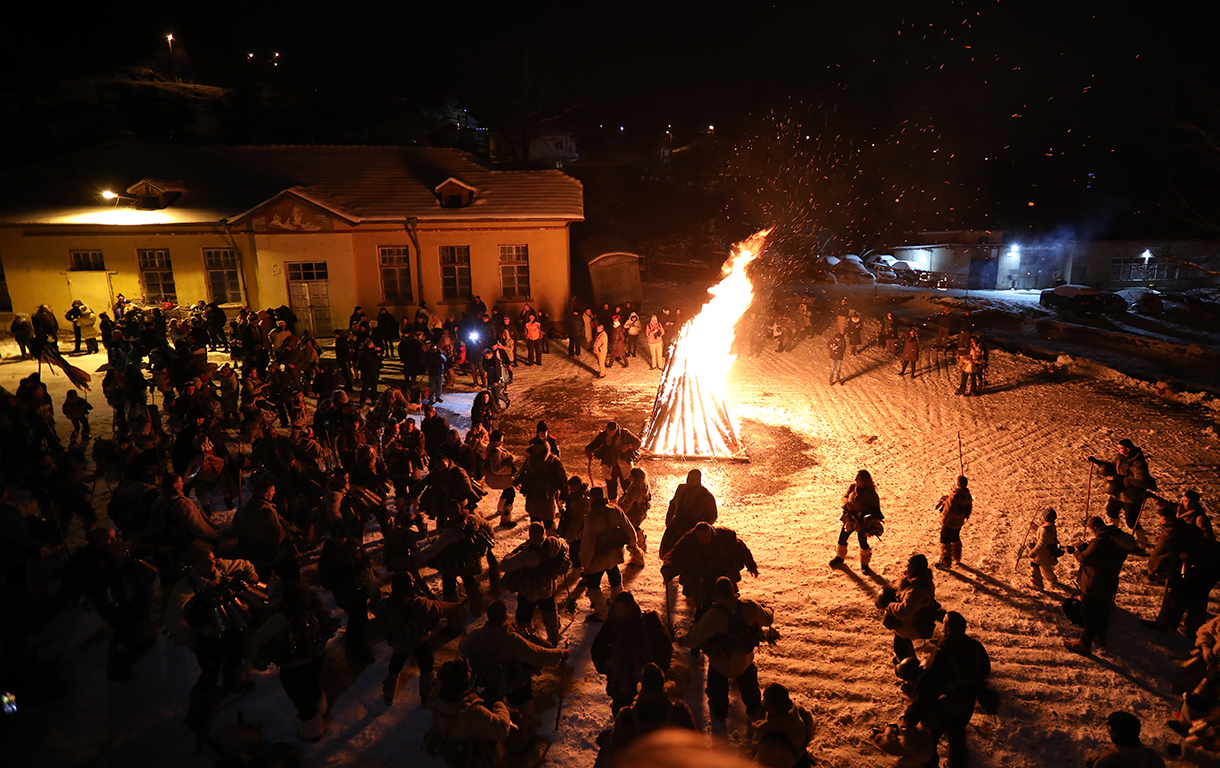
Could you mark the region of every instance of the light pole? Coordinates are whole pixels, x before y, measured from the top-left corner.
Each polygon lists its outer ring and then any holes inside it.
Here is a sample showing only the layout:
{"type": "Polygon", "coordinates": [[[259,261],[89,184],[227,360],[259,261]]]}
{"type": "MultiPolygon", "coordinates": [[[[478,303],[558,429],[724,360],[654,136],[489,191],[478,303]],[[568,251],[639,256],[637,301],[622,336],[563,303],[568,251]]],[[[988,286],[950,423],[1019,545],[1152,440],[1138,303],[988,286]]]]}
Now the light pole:
{"type": "Polygon", "coordinates": [[[172,34],[167,34],[166,38],[168,43],[169,49],[170,54],[172,54],[174,38],[172,34]]]}

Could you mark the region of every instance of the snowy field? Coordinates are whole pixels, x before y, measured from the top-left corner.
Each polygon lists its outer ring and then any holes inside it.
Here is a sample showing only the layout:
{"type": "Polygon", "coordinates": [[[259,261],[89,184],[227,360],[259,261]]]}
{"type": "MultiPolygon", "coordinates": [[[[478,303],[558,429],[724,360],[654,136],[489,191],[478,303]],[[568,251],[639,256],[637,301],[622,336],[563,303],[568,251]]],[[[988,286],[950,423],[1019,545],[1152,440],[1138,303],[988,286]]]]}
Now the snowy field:
{"type": "MultiPolygon", "coordinates": [[[[1079,766],[1107,740],[1104,718],[1113,709],[1129,710],[1143,719],[1146,742],[1162,748],[1173,734],[1162,726],[1174,706],[1168,683],[1190,646],[1184,636],[1156,636],[1137,622],[1156,613],[1161,591],[1141,575],[1145,560],[1129,558],[1108,646],[1090,660],[1066,652],[1060,641],[1078,635],[1057,606],[1064,593],[1032,591],[1026,561],[1014,565],[1029,524],[1049,505],[1060,510],[1060,539],[1068,542],[1082,533],[1089,454],[1111,457],[1123,436],[1144,448],[1163,495],[1173,498],[1194,486],[1214,512],[1220,493],[1220,442],[1213,408],[1161,399],[1119,375],[1098,377],[1097,366],[1079,365],[1051,373],[1042,361],[995,351],[986,396],[955,398],[956,370],[921,367],[918,378],[899,378],[893,356],[872,347],[844,362],[845,386],[828,388],[824,339],[813,339],[791,352],[737,360],[727,390],[741,423],[751,463],[703,465],[704,481],[720,502],[720,524],[734,528],[752,549],[762,573],[741,583],[742,594],[773,607],[781,640],[758,651],[759,683],[782,682],[812,711],[818,728],[811,750],[817,765],[852,768],[893,763],[870,743],[871,729],[896,721],[906,704],[890,665],[890,638],[872,601],[883,585],[895,582],[912,552],[936,557],[940,515],[933,506],[959,473],[958,439],[976,510],[963,532],[963,568],[935,573],[938,600],[948,609],[961,611],[992,656],[994,683],[1005,699],[998,719],[977,714],[968,733],[975,766],[1079,766]],[[860,573],[853,543],[846,570],[830,570],[843,492],[861,467],[875,477],[888,526],[875,548],[874,574],[860,573]]],[[[133,683],[105,682],[106,629],[95,613],[74,608],[54,619],[39,638],[39,655],[72,682],[66,694],[49,705],[23,708],[20,734],[4,733],[6,765],[184,766],[209,765],[182,721],[196,666],[191,654],[163,639],[137,666],[133,683]]],[[[295,714],[273,674],[256,674],[257,689],[221,712],[217,726],[238,719],[262,723],[266,739],[304,745],[307,766],[433,766],[418,747],[429,720],[418,699],[415,667],[408,663],[396,702],[386,708],[380,692],[390,651],[381,643],[374,664],[351,666],[333,641],[323,679],[333,708],[329,731],[316,747],[295,739],[295,714]]],[[[506,446],[520,455],[539,417],[548,420],[569,473],[588,477],[582,447],[611,418],[639,433],[660,377],[639,358],[602,381],[593,380],[588,367],[551,353],[542,369],[519,367],[505,424],[506,446]]],[[[553,731],[559,683],[556,670],[546,670],[536,683],[551,765],[575,768],[593,765],[596,735],[611,724],[609,700],[588,656],[598,624],[583,623],[584,599],[565,634],[572,652],[560,728],[553,731]]],[[[661,539],[666,504],[692,464],[650,460],[654,503],[644,527],[653,545],[661,539]]],[[[670,677],[702,726],[708,727],[703,663],[680,651],[670,677]]],[[[627,571],[625,580],[644,608],[664,612],[664,593],[655,558],[644,569],[627,571]]],[[[734,692],[727,737],[734,746],[745,740],[746,718],[734,692]]],[[[0,380],[10,391],[36,364],[4,360],[0,380]]],[[[497,554],[506,554],[525,537],[525,525],[498,535],[497,554]]],[[[673,617],[678,634],[690,626],[690,608],[679,597],[673,617]]],[[[95,435],[110,432],[108,407],[95,409],[95,435]]],[[[47,376],[57,407],[64,397],[64,378],[47,376]]],[[[1067,555],[1058,576],[1071,582],[1073,559],[1067,555]]],[[[104,511],[108,492],[99,482],[94,504],[104,511]]],[[[455,641],[437,652],[438,664],[456,653],[455,641]]],[[[93,371],[104,357],[72,358],[93,371]]],[[[1098,514],[1103,504],[1094,481],[1091,511],[1098,514]]],[[[467,399],[446,396],[446,406],[465,406],[467,399]]],[[[101,404],[99,375],[91,400],[101,404]]]]}

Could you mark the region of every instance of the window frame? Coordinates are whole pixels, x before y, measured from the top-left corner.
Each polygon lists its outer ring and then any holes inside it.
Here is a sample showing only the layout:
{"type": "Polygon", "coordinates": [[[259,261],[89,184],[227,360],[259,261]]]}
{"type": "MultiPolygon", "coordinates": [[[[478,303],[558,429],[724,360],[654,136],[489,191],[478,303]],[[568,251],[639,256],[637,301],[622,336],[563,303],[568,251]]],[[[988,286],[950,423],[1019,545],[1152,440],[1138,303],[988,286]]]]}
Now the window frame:
{"type": "Polygon", "coordinates": [[[407,306],[414,303],[414,294],[410,263],[411,251],[408,245],[377,246],[379,278],[382,296],[382,305],[391,306],[407,306]],[[387,271],[393,271],[395,284],[398,289],[392,298],[387,289],[387,271]],[[404,283],[405,274],[405,296],[402,290],[404,283]]]}
{"type": "Polygon", "coordinates": [[[104,258],[104,252],[100,249],[74,249],[69,251],[70,257],[70,262],[69,271],[78,272],[103,272],[107,271],[104,258]],[[84,266],[81,266],[81,261],[77,258],[82,256],[89,257],[84,266]]]}
{"type": "Polygon", "coordinates": [[[160,304],[168,301],[174,304],[178,304],[178,297],[176,289],[176,279],[173,272],[172,257],[169,248],[142,248],[136,250],[137,262],[144,302],[148,304],[160,304]],[[150,284],[148,278],[150,274],[161,275],[158,279],[158,290],[155,298],[150,290],[150,284]],[[151,265],[145,263],[145,256],[151,256],[153,261],[151,265]],[[164,254],[164,263],[159,263],[158,255],[164,254]],[[167,282],[170,290],[164,290],[167,282]]]}
{"type": "Polygon", "coordinates": [[[441,271],[441,286],[442,300],[453,302],[469,300],[473,296],[472,283],[470,249],[470,245],[440,245],[438,249],[438,259],[441,271]]]}
{"type": "Polygon", "coordinates": [[[524,243],[502,244],[498,246],[498,264],[501,287],[501,296],[507,300],[517,300],[526,301],[532,299],[532,289],[529,259],[529,245],[524,243]],[[509,285],[506,277],[510,272],[512,277],[512,293],[509,292],[509,285]],[[524,293],[521,292],[521,287],[524,279],[524,293]]]}
{"type": "Polygon", "coordinates": [[[285,272],[287,276],[288,282],[307,282],[328,281],[328,261],[311,261],[307,262],[285,262],[285,272]],[[298,274],[294,277],[294,269],[298,274]]]}
{"type": "Polygon", "coordinates": [[[225,305],[240,304],[244,303],[244,292],[240,272],[240,268],[236,248],[203,248],[203,255],[204,268],[209,296],[214,303],[225,305]],[[225,272],[225,293],[223,297],[217,295],[213,274],[218,272],[225,272]],[[232,257],[232,265],[211,266],[209,259],[213,254],[226,255],[232,257]],[[229,276],[232,272],[232,284],[229,276]],[[232,298],[235,292],[236,300],[232,298]]]}

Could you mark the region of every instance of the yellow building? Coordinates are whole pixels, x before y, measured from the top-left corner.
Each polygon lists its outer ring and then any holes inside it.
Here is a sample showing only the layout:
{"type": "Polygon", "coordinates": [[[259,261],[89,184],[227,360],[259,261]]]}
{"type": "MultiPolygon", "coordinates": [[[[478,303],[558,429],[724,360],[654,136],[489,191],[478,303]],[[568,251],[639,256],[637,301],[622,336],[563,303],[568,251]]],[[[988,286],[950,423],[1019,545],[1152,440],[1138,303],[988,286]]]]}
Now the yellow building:
{"type": "Polygon", "coordinates": [[[46,302],[61,316],[79,298],[99,312],[111,307],[119,293],[139,304],[217,302],[229,309],[292,306],[303,327],[322,335],[345,323],[355,305],[372,315],[383,305],[400,317],[424,302],[431,311],[458,316],[473,295],[488,305],[517,310],[525,303],[561,318],[570,295],[569,224],[583,219],[582,184],[559,171],[490,171],[470,155],[447,149],[345,146],[198,147],[116,144],[5,173],[0,191],[0,260],[12,310],[30,313],[46,302]]]}

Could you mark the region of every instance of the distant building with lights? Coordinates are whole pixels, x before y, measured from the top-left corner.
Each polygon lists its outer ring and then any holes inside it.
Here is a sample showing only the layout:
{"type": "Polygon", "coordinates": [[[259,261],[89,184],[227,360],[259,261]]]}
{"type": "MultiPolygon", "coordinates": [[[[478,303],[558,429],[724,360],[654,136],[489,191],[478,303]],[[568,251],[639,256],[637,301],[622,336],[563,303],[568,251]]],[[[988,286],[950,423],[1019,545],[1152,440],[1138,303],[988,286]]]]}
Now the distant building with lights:
{"type": "Polygon", "coordinates": [[[1220,284],[1215,272],[1220,271],[1220,240],[1138,241],[1041,240],[1025,243],[1005,239],[1005,232],[1000,230],[959,230],[911,233],[903,243],[888,248],[893,260],[906,262],[912,269],[945,278],[949,287],[973,289],[1043,289],[1066,283],[1086,285],[1105,290],[1153,286],[1161,290],[1172,291],[1220,284]]]}
{"type": "Polygon", "coordinates": [[[118,293],[141,304],[216,302],[230,308],[292,306],[304,327],[325,335],[359,304],[371,315],[384,305],[400,317],[424,301],[434,312],[459,314],[471,296],[512,309],[529,303],[558,317],[567,309],[571,287],[569,224],[583,220],[583,187],[561,171],[501,171],[489,169],[472,156],[455,150],[380,146],[151,146],[115,144],[4,173],[0,204],[1,311],[33,312],[40,303],[50,303],[60,316],[78,298],[100,312],[111,307],[118,293]]]}

